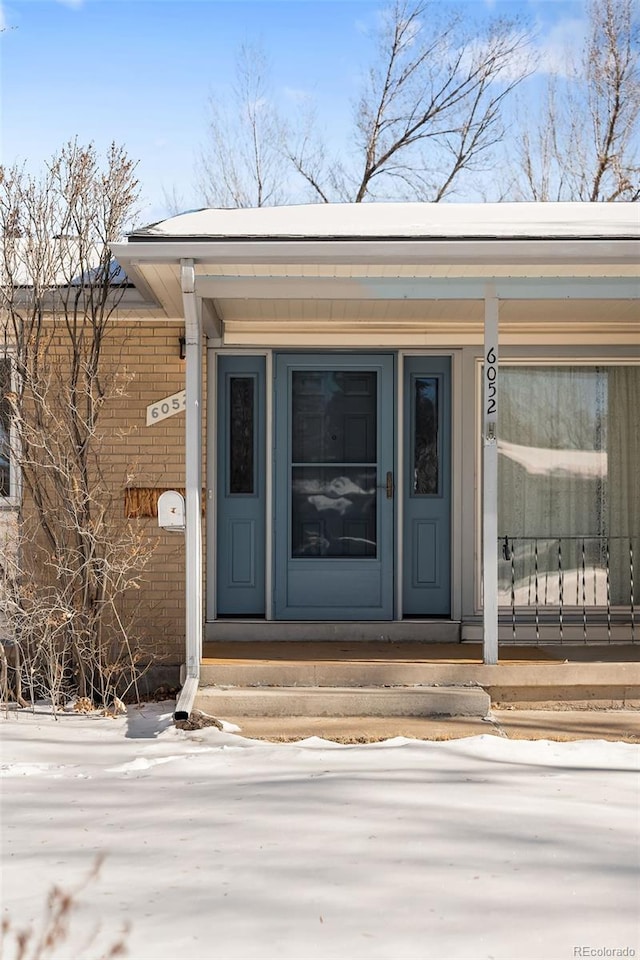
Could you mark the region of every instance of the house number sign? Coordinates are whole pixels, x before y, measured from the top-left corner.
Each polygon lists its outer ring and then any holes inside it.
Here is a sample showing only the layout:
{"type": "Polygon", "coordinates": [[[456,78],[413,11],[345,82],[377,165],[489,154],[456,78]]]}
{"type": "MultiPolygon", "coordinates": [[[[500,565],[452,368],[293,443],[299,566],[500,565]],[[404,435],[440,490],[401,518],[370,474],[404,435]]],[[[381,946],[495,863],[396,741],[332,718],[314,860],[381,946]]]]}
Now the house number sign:
{"type": "Polygon", "coordinates": [[[496,420],[497,416],[497,359],[495,349],[491,346],[487,352],[485,359],[486,397],[486,417],[496,420]]]}
{"type": "Polygon", "coordinates": [[[485,443],[497,443],[498,395],[498,301],[493,297],[488,299],[486,305],[484,339],[485,344],[483,398],[483,423],[485,443]]]}
{"type": "Polygon", "coordinates": [[[157,401],[147,407],[146,426],[157,423],[186,409],[186,390],[180,392],[157,401]]]}

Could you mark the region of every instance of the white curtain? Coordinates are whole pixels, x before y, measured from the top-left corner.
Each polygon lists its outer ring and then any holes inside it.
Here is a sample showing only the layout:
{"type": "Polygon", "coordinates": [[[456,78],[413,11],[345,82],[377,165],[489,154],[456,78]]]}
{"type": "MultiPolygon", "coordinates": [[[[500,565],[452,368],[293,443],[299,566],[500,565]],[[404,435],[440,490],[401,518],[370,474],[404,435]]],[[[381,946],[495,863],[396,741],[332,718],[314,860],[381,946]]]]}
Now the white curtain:
{"type": "Polygon", "coordinates": [[[499,530],[501,537],[516,538],[514,562],[509,558],[500,564],[501,602],[508,603],[513,580],[517,603],[533,603],[532,593],[537,586],[540,604],[559,602],[561,590],[564,605],[605,605],[608,589],[612,605],[630,603],[629,538],[640,536],[640,366],[504,366],[500,371],[499,474],[499,530]],[[610,539],[610,579],[607,585],[606,537],[610,539]]]}
{"type": "Polygon", "coordinates": [[[607,509],[607,532],[613,539],[611,543],[611,575],[613,602],[628,605],[631,598],[631,562],[633,558],[635,570],[635,603],[638,607],[640,575],[640,366],[630,367],[611,367],[608,372],[609,423],[608,428],[609,470],[605,489],[607,509]]]}

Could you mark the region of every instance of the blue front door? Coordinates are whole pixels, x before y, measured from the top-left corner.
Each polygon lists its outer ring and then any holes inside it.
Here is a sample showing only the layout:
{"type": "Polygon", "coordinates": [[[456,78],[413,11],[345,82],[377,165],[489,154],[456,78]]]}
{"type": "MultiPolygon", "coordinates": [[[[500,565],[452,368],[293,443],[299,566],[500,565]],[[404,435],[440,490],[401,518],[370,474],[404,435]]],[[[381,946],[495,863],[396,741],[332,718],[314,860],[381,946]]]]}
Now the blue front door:
{"type": "Polygon", "coordinates": [[[276,358],[274,463],[275,473],[275,610],[276,619],[328,620],[392,619],[394,612],[393,578],[394,566],[394,358],[389,355],[280,355],[276,358]]]}

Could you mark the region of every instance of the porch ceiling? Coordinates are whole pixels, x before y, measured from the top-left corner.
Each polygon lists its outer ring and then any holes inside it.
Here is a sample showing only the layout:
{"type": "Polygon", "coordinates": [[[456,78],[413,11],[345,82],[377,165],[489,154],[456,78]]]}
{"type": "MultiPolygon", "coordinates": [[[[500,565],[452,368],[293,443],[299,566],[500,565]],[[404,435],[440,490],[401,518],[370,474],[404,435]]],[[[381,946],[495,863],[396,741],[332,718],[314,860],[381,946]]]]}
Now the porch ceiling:
{"type": "MultiPolygon", "coordinates": [[[[565,333],[569,338],[579,332],[613,342],[627,342],[640,334],[640,283],[637,263],[562,263],[488,264],[334,263],[222,263],[204,262],[195,264],[197,293],[211,304],[229,342],[285,342],[287,334],[305,337],[311,333],[355,335],[371,334],[451,336],[455,342],[481,340],[484,311],[482,296],[488,282],[494,282],[500,302],[501,334],[518,337],[533,332],[565,333]]],[[[138,263],[135,267],[142,284],[159,300],[167,316],[182,317],[179,263],[138,263]]]]}

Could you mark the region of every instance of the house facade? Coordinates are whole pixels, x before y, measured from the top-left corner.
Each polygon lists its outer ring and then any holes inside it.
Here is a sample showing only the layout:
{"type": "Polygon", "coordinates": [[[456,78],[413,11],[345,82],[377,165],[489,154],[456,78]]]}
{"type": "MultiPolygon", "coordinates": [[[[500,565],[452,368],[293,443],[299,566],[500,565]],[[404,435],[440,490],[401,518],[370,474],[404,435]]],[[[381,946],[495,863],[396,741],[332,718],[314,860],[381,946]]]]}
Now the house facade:
{"type": "Polygon", "coordinates": [[[498,640],[636,640],[637,572],[640,553],[640,400],[639,217],[635,204],[395,204],[391,203],[197,211],[137,231],[112,248],[142,302],[122,320],[137,323],[151,346],[140,387],[152,410],[137,433],[149,465],[149,490],[173,486],[186,489],[186,540],[167,533],[164,542],[186,571],[185,614],[188,666],[196,672],[204,639],[244,637],[420,636],[484,640],[487,661],[495,660],[498,640]],[[184,381],[165,379],[164,353],[183,374],[184,381]],[[162,440],[175,429],[176,449],[162,440]],[[175,360],[181,337],[185,361],[175,360]]]}

